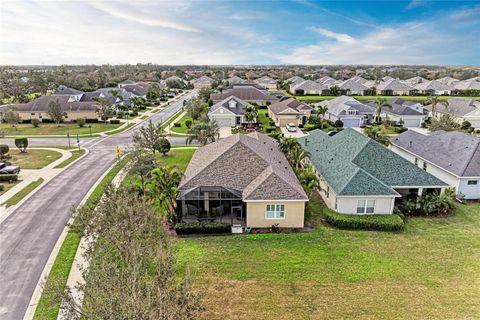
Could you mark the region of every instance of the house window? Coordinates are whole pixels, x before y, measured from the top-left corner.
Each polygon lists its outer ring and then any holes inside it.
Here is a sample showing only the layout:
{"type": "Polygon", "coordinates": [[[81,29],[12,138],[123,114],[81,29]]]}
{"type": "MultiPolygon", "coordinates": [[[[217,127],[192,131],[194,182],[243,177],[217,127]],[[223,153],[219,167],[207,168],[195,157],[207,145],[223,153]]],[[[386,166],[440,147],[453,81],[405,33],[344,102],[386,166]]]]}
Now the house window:
{"type": "Polygon", "coordinates": [[[370,214],[374,213],[375,204],[375,200],[358,200],[357,205],[357,214],[370,214]]]}
{"type": "Polygon", "coordinates": [[[423,164],[423,170],[425,170],[426,172],[427,168],[427,164],[425,161],[423,164]]]}
{"type": "Polygon", "coordinates": [[[478,181],[476,180],[468,180],[467,183],[467,185],[477,185],[478,183],[478,181]]]}
{"type": "Polygon", "coordinates": [[[266,207],[266,219],[284,219],[285,215],[284,210],[284,205],[282,204],[268,204],[266,207]]]}
{"type": "Polygon", "coordinates": [[[356,111],[348,111],[348,115],[356,115],[356,111]]]}
{"type": "Polygon", "coordinates": [[[418,165],[418,161],[419,162],[418,158],[415,158],[415,165],[419,166],[418,165]]]}

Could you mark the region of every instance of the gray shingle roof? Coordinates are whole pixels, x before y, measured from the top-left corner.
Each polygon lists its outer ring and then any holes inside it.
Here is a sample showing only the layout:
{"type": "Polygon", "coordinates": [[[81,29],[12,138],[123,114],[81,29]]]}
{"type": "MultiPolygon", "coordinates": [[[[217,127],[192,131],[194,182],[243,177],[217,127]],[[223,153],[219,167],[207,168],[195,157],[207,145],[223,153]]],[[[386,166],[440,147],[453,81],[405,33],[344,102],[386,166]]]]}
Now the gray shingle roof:
{"type": "Polygon", "coordinates": [[[234,96],[231,96],[211,106],[210,111],[211,112],[218,110],[218,109],[223,107],[236,114],[244,114],[244,111],[245,107],[251,105],[246,102],[234,96]],[[230,108],[230,101],[232,101],[233,99],[236,103],[235,104],[235,108],[230,108]]]}
{"type": "Polygon", "coordinates": [[[306,104],[297,100],[293,98],[288,98],[275,103],[267,107],[275,114],[278,114],[290,108],[296,111],[297,114],[299,110],[311,110],[312,108],[306,104]]]}
{"type": "Polygon", "coordinates": [[[305,80],[305,81],[298,83],[292,85],[292,90],[314,90],[321,91],[325,89],[328,89],[328,86],[311,80],[305,80]]]}
{"type": "Polygon", "coordinates": [[[225,90],[221,93],[211,94],[211,99],[215,101],[220,101],[231,96],[234,96],[242,100],[247,101],[275,101],[279,99],[272,95],[266,94],[265,91],[260,90],[251,86],[235,86],[234,88],[225,90]]]}
{"type": "Polygon", "coordinates": [[[285,81],[288,82],[292,85],[295,85],[300,83],[306,80],[298,76],[294,76],[290,78],[285,81]]]}
{"type": "Polygon", "coordinates": [[[416,84],[415,87],[415,89],[423,91],[430,90],[455,90],[455,88],[448,85],[440,82],[436,80],[431,80],[433,81],[428,81],[416,84]]]}
{"type": "Polygon", "coordinates": [[[275,80],[272,78],[268,76],[262,76],[262,77],[255,80],[255,82],[262,84],[276,84],[276,80],[275,80]]]}
{"type": "Polygon", "coordinates": [[[446,184],[385,147],[351,128],[346,128],[332,138],[320,130],[311,131],[310,135],[300,138],[299,141],[304,148],[311,153],[311,160],[321,175],[333,189],[337,195],[399,195],[392,187],[436,186],[441,187],[447,186],[446,184]]]}
{"type": "Polygon", "coordinates": [[[76,95],[81,94],[84,92],[73,88],[71,88],[67,87],[63,85],[61,85],[56,89],[55,94],[58,95],[76,95]]]}
{"type": "MultiPolygon", "coordinates": [[[[410,101],[404,100],[400,98],[392,98],[387,101],[389,105],[382,108],[382,111],[388,113],[396,115],[423,115],[423,112],[414,108],[417,103],[410,101]]],[[[376,108],[376,105],[374,101],[371,101],[364,103],[374,108],[376,108]]]]}
{"type": "Polygon", "coordinates": [[[362,91],[369,90],[369,88],[361,83],[361,82],[355,80],[354,78],[346,80],[338,85],[339,88],[343,90],[358,91],[362,91]]]}
{"type": "Polygon", "coordinates": [[[476,77],[476,78],[469,79],[457,82],[454,85],[455,88],[459,90],[480,90],[480,77],[476,77]]]}
{"type": "Polygon", "coordinates": [[[338,97],[331,100],[325,100],[314,105],[317,106],[328,106],[328,112],[336,116],[340,115],[346,115],[348,110],[356,110],[358,114],[372,114],[375,112],[375,108],[366,104],[362,103],[351,97],[345,95],[338,97]]]}
{"type": "Polygon", "coordinates": [[[237,76],[232,76],[234,77],[228,78],[228,81],[230,85],[235,84],[241,83],[245,80],[237,76]]]}
{"type": "Polygon", "coordinates": [[[377,89],[383,91],[387,90],[400,91],[407,91],[414,90],[414,87],[408,85],[397,79],[389,79],[389,80],[382,82],[378,84],[377,89]]]}
{"type": "Polygon", "coordinates": [[[211,78],[207,76],[203,76],[197,79],[195,79],[191,82],[196,83],[204,83],[209,84],[213,83],[214,80],[211,78]]]}
{"type": "Polygon", "coordinates": [[[179,186],[179,190],[187,190],[201,186],[218,186],[242,192],[242,200],[296,200],[303,201],[308,199],[284,155],[278,148],[278,141],[259,133],[253,133],[247,135],[237,134],[210,144],[196,150],[187,168],[179,186]]]}
{"type": "Polygon", "coordinates": [[[409,130],[392,139],[393,144],[411,152],[458,176],[463,176],[468,177],[473,176],[477,177],[480,176],[480,139],[464,133],[455,131],[450,132],[440,131],[435,132],[429,135],[424,135],[414,131],[409,130]]]}
{"type": "MultiPolygon", "coordinates": [[[[448,99],[448,106],[441,102],[437,103],[436,108],[436,112],[446,114],[450,114],[456,117],[462,117],[480,108],[480,102],[474,101],[473,99],[467,98],[458,97],[454,98],[448,99]]],[[[431,112],[432,108],[432,105],[428,105],[424,107],[431,112]]]]}
{"type": "Polygon", "coordinates": [[[447,85],[454,86],[454,84],[458,82],[459,80],[448,76],[446,77],[444,77],[436,80],[442,83],[447,85]]]}
{"type": "Polygon", "coordinates": [[[96,103],[92,101],[88,102],[79,101],[74,101],[70,99],[70,96],[66,95],[54,95],[50,96],[42,96],[27,103],[14,105],[17,111],[32,112],[48,112],[50,102],[54,101],[59,103],[65,111],[71,111],[69,112],[80,111],[96,111],[96,103]]]}

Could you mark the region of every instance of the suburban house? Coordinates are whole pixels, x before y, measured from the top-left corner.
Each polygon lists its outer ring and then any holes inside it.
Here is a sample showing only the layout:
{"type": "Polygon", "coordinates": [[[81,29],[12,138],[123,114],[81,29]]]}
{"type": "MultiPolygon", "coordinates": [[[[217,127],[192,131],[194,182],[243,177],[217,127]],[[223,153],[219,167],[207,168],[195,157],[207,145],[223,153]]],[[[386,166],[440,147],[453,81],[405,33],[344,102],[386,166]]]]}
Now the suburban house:
{"type": "Polygon", "coordinates": [[[311,115],[313,108],[307,104],[299,101],[293,98],[287,98],[268,106],[268,114],[270,118],[274,121],[276,126],[284,127],[291,122],[297,126],[306,124],[308,120],[311,115]]]}
{"type": "Polygon", "coordinates": [[[309,135],[298,139],[299,143],[311,154],[310,160],[317,170],[321,185],[320,194],[328,207],[341,213],[350,214],[392,214],[395,205],[400,203],[402,199],[435,191],[440,192],[448,185],[382,145],[353,129],[347,128],[332,137],[320,130],[311,131],[309,135]]]}
{"type": "Polygon", "coordinates": [[[199,78],[192,80],[193,87],[196,89],[210,88],[212,85],[214,81],[213,79],[207,76],[203,76],[199,78]]]}
{"type": "Polygon", "coordinates": [[[253,87],[249,85],[244,86],[240,85],[239,86],[235,85],[234,87],[230,89],[224,90],[220,93],[214,93],[210,95],[210,97],[214,104],[218,102],[222,101],[231,96],[234,96],[244,101],[253,102],[257,103],[260,106],[265,106],[268,104],[278,101],[278,98],[274,96],[269,94],[266,90],[261,90],[257,88],[253,87]]]}
{"type": "Polygon", "coordinates": [[[119,83],[118,82],[118,87],[121,88],[126,85],[129,85],[136,84],[136,82],[132,80],[128,79],[123,81],[119,83]]]}
{"type": "Polygon", "coordinates": [[[359,83],[369,88],[371,88],[375,86],[375,81],[372,80],[368,80],[360,76],[357,75],[349,79],[355,82],[359,83]]]}
{"type": "Polygon", "coordinates": [[[315,81],[319,83],[327,86],[330,87],[337,85],[341,82],[337,80],[328,76],[325,76],[315,81]]]}
{"type": "Polygon", "coordinates": [[[246,102],[234,96],[231,96],[223,100],[212,105],[208,113],[208,117],[213,120],[216,120],[217,124],[221,127],[234,127],[243,123],[247,122],[244,116],[245,110],[248,106],[253,108],[253,106],[246,102]]]}
{"type": "Polygon", "coordinates": [[[397,79],[392,78],[378,84],[376,88],[377,92],[377,95],[385,95],[389,96],[398,95],[409,95],[415,92],[417,90],[413,87],[408,85],[397,79]]]}
{"type": "Polygon", "coordinates": [[[460,81],[459,80],[448,76],[446,77],[442,77],[444,78],[437,79],[437,81],[447,85],[455,87],[455,84],[460,81]]]}
{"type": "Polygon", "coordinates": [[[290,93],[294,94],[295,95],[326,95],[330,94],[330,91],[328,86],[319,83],[311,80],[306,80],[304,81],[299,83],[293,84],[290,85],[290,93]]]}
{"type": "Polygon", "coordinates": [[[126,84],[121,87],[123,89],[128,92],[132,94],[133,97],[140,97],[146,99],[146,93],[147,93],[150,86],[151,85],[145,82],[137,82],[139,83],[131,84],[126,84]]]}
{"type": "Polygon", "coordinates": [[[428,82],[430,80],[428,80],[424,78],[419,76],[417,76],[404,80],[403,81],[404,83],[410,86],[414,86],[420,83],[428,82]]]}
{"type": "Polygon", "coordinates": [[[391,149],[395,152],[420,168],[445,182],[451,187],[455,188],[457,194],[465,197],[465,199],[480,199],[480,139],[464,133],[456,131],[447,132],[443,131],[434,132],[429,135],[424,135],[414,131],[409,130],[399,135],[391,140],[391,149]]]}
{"type": "Polygon", "coordinates": [[[355,81],[353,78],[344,81],[337,85],[343,95],[371,95],[372,91],[370,88],[364,85],[359,81],[355,81]]]}
{"type": "Polygon", "coordinates": [[[468,80],[459,81],[454,84],[455,89],[459,90],[457,91],[476,90],[480,90],[480,77],[474,77],[476,78],[466,79],[468,80]]]}
{"type": "Polygon", "coordinates": [[[298,76],[294,76],[290,78],[285,81],[285,82],[290,84],[290,86],[299,84],[300,83],[305,81],[306,80],[298,76]]]}
{"type": "Polygon", "coordinates": [[[366,104],[360,102],[351,97],[345,96],[341,96],[330,100],[325,100],[313,105],[316,107],[319,106],[326,106],[328,109],[325,115],[325,119],[334,122],[338,120],[342,121],[344,127],[360,127],[366,125],[372,119],[375,112],[375,108],[366,104]]]}
{"type": "Polygon", "coordinates": [[[84,92],[83,91],[72,88],[62,85],[61,85],[55,90],[54,95],[64,95],[69,96],[77,101],[81,101],[80,100],[84,94],[84,92]]]}
{"type": "Polygon", "coordinates": [[[431,80],[433,81],[428,81],[416,84],[414,87],[418,92],[419,94],[432,95],[450,95],[457,90],[453,87],[443,83],[436,80],[431,80]]]}
{"type": "Polygon", "coordinates": [[[448,105],[442,102],[438,102],[435,109],[435,115],[432,110],[432,105],[425,106],[425,109],[429,111],[429,115],[433,117],[439,117],[445,114],[449,114],[460,124],[464,121],[470,122],[473,128],[480,128],[480,102],[474,100],[469,98],[456,97],[448,99],[448,105]]]}
{"type": "MultiPolygon", "coordinates": [[[[417,102],[410,101],[399,98],[390,98],[387,102],[387,106],[382,106],[381,118],[385,120],[389,120],[398,123],[402,122],[404,127],[420,127],[425,120],[426,116],[423,111],[424,108],[423,105],[417,102]]],[[[376,105],[374,101],[364,103],[376,109],[376,105]]]]}
{"type": "Polygon", "coordinates": [[[273,224],[283,228],[303,228],[305,205],[308,199],[302,187],[296,177],[285,156],[278,148],[278,142],[264,134],[255,132],[250,134],[237,134],[207,145],[196,150],[178,187],[177,207],[184,220],[226,222],[254,228],[271,228],[273,224]]]}
{"type": "Polygon", "coordinates": [[[228,78],[227,80],[229,84],[229,85],[240,84],[238,83],[243,83],[244,79],[241,78],[235,75],[235,76],[228,78]]]}
{"type": "Polygon", "coordinates": [[[255,82],[261,86],[269,90],[273,90],[277,89],[277,81],[274,79],[268,76],[263,76],[263,77],[256,79],[255,82]]]}
{"type": "MultiPolygon", "coordinates": [[[[28,120],[35,119],[44,120],[42,119],[50,120],[50,116],[48,114],[49,106],[51,102],[58,102],[64,111],[64,121],[72,121],[79,118],[92,119],[98,119],[96,112],[96,102],[92,101],[87,102],[85,101],[77,101],[76,96],[62,95],[54,95],[50,96],[42,96],[27,103],[18,104],[14,105],[14,109],[19,115],[22,120],[28,120]]],[[[0,112],[7,107],[0,107],[0,112]]]]}

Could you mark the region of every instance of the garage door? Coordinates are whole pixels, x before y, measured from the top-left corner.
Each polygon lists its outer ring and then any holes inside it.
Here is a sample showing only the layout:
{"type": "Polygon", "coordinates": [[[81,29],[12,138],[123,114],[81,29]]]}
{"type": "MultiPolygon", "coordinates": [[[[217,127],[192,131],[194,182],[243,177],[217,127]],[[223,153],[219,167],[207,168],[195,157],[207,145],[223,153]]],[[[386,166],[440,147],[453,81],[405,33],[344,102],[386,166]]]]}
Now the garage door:
{"type": "Polygon", "coordinates": [[[342,119],[342,120],[344,127],[360,127],[360,119],[342,119]]]}
{"type": "Polygon", "coordinates": [[[421,126],[420,121],[422,120],[418,119],[405,119],[404,122],[404,127],[419,127],[421,126]]]}
{"type": "Polygon", "coordinates": [[[215,117],[215,119],[219,127],[231,127],[232,125],[232,120],[231,118],[227,118],[223,117],[224,118],[215,117]]]}

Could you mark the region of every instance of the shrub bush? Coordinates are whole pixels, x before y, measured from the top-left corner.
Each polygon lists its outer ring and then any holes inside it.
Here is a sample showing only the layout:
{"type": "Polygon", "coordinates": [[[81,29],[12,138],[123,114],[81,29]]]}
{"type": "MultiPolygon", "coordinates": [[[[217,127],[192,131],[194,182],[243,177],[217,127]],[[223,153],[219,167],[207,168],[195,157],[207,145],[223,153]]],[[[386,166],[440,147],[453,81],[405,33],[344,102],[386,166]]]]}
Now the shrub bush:
{"type": "Polygon", "coordinates": [[[120,124],[120,120],[118,119],[112,119],[108,122],[110,122],[110,124],[120,124]]]}
{"type": "Polygon", "coordinates": [[[343,127],[344,124],[343,123],[341,120],[336,120],[333,124],[334,127],[339,128],[343,127]]]}
{"type": "Polygon", "coordinates": [[[86,119],[86,123],[97,123],[100,121],[97,119],[86,119]]]}
{"type": "Polygon", "coordinates": [[[84,118],[78,118],[76,121],[76,122],[78,126],[78,127],[82,128],[84,127],[86,123],[86,119],[84,118]]]}
{"type": "Polygon", "coordinates": [[[0,174],[0,182],[4,182],[17,181],[18,179],[18,175],[16,174],[0,174]]]}
{"type": "Polygon", "coordinates": [[[4,185],[1,185],[0,183],[0,192],[4,190],[4,185]]]}
{"type": "Polygon", "coordinates": [[[276,127],[274,126],[267,126],[263,129],[265,129],[265,131],[267,134],[272,132],[275,131],[276,131],[276,127]]]}
{"type": "Polygon", "coordinates": [[[352,215],[342,214],[327,208],[323,209],[324,216],[326,221],[333,226],[343,229],[369,230],[386,231],[401,231],[404,227],[404,222],[397,214],[387,215],[352,215]]]}
{"type": "Polygon", "coordinates": [[[31,122],[32,126],[36,128],[39,127],[40,123],[40,120],[38,119],[32,119],[31,122]]]}
{"type": "Polygon", "coordinates": [[[309,131],[319,128],[319,125],[317,124],[312,124],[308,123],[310,124],[305,124],[304,126],[304,130],[307,131],[309,131]]]}
{"type": "Polygon", "coordinates": [[[185,123],[186,127],[189,128],[190,128],[192,124],[192,120],[186,120],[185,123]]]}
{"type": "Polygon", "coordinates": [[[181,123],[177,122],[172,125],[175,127],[181,127],[181,123]]]}
{"type": "Polygon", "coordinates": [[[26,150],[28,146],[28,139],[25,137],[18,137],[20,138],[15,138],[14,142],[16,146],[22,153],[26,152],[26,150]]]}
{"type": "Polygon", "coordinates": [[[9,146],[5,144],[0,144],[0,158],[7,154],[8,154],[9,150],[9,146]]]}
{"type": "Polygon", "coordinates": [[[408,128],[402,127],[395,127],[394,131],[396,132],[394,133],[399,133],[399,134],[404,132],[408,130],[408,128]]]}
{"type": "Polygon", "coordinates": [[[199,222],[197,223],[180,223],[176,224],[175,228],[177,235],[200,234],[210,234],[229,233],[231,232],[231,228],[230,224],[226,223],[199,222]]]}

